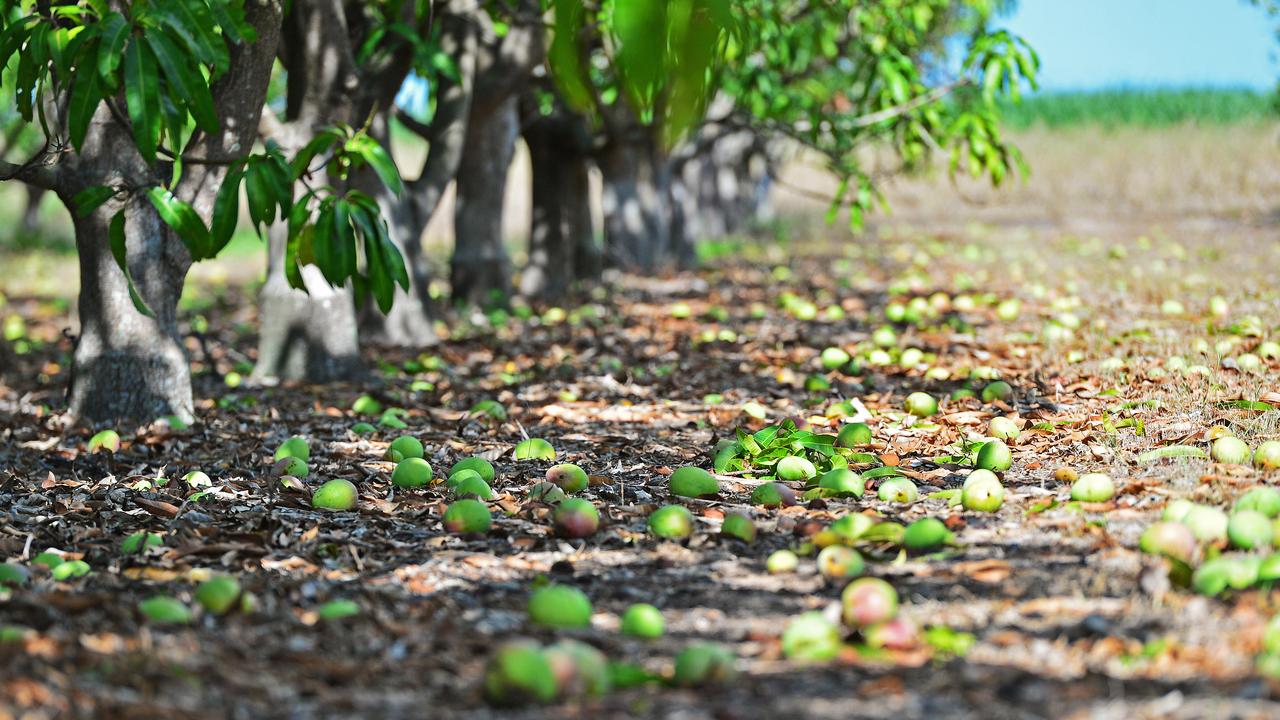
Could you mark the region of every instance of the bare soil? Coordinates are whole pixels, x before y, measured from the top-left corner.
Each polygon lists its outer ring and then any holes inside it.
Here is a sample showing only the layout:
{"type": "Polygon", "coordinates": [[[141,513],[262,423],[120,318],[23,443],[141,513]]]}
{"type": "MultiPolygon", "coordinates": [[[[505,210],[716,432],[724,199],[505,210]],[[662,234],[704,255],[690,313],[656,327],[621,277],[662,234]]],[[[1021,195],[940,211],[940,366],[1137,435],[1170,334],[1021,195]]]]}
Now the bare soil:
{"type": "Polygon", "coordinates": [[[238,285],[204,287],[208,331],[190,341],[202,417],[193,429],[142,428],[115,455],[86,452],[87,433],[63,427],[69,345],[65,308],[44,298],[11,293],[0,315],[22,315],[36,344],[25,354],[0,356],[0,560],[22,564],[48,548],[89,563],[89,575],[60,582],[36,569],[27,585],[0,593],[0,625],[22,627],[18,640],[0,644],[0,718],[106,717],[991,718],[1277,717],[1276,685],[1255,671],[1261,632],[1278,605],[1268,589],[1205,598],[1168,582],[1166,562],[1138,552],[1138,536],[1172,498],[1184,497],[1226,508],[1249,487],[1280,482],[1279,474],[1191,459],[1137,463],[1139,453],[1176,442],[1204,447],[1206,429],[1223,424],[1251,444],[1279,437],[1280,411],[1223,404],[1244,399],[1280,407],[1280,365],[1272,359],[1258,374],[1237,371],[1233,360],[1263,339],[1221,329],[1251,314],[1268,337],[1280,327],[1276,154],[1269,128],[1236,132],[1187,130],[1156,139],[1042,137],[1038,180],[976,206],[950,199],[944,178],[903,183],[889,190],[898,213],[857,236],[796,221],[798,239],[784,246],[751,242],[695,273],[654,281],[628,277],[559,324],[534,317],[495,328],[458,323],[456,337],[421,354],[441,359],[439,370],[402,371],[419,354],[368,347],[373,379],[357,386],[229,388],[223,378],[252,357],[252,295],[238,285]],[[934,460],[1001,414],[1023,423],[999,512],[975,514],[931,498],[906,506],[863,499],[828,499],[776,511],[750,506],[751,480],[726,477],[719,499],[689,502],[699,529],[687,543],[659,542],[645,531],[647,512],[670,500],[665,476],[682,464],[709,466],[716,441],[764,425],[740,411],[747,400],[765,404],[769,422],[809,417],[840,398],[858,398],[873,415],[876,453],[931,492],[959,487],[967,469],[934,460]],[[792,616],[836,604],[843,583],[824,581],[807,557],[796,574],[769,575],[764,559],[847,512],[874,512],[886,520],[945,519],[958,544],[938,554],[910,555],[888,546],[867,547],[868,574],[890,580],[916,623],[974,635],[974,646],[959,657],[929,647],[874,653],[852,646],[831,664],[802,665],[783,658],[778,637],[792,616]],[[737,653],[740,676],[724,686],[685,689],[653,684],[542,706],[494,709],[481,696],[483,668],[496,644],[519,636],[544,641],[571,636],[662,676],[689,641],[715,640],[737,653]],[[919,347],[955,377],[974,367],[992,367],[1016,389],[1008,403],[945,400],[933,427],[903,422],[902,399],[916,389],[944,398],[964,383],[890,365],[855,378],[832,374],[828,393],[803,390],[825,346],[855,347],[881,324],[893,290],[905,297],[988,293],[1023,301],[1017,321],[999,321],[990,305],[942,314],[954,322],[899,328],[902,347],[919,347]],[[353,436],[351,402],[365,392],[398,408],[439,476],[458,458],[482,452],[497,466],[494,530],[482,538],[459,538],[443,531],[446,490],[396,491],[382,450],[399,431],[353,436]],[[545,506],[524,499],[550,463],[512,460],[511,449],[524,436],[543,437],[595,477],[585,494],[602,510],[603,528],[586,541],[555,538],[545,506]],[[141,617],[136,603],[159,593],[190,602],[196,582],[211,572],[235,574],[260,603],[253,614],[198,615],[189,626],[159,626],[141,617]],[[589,629],[553,632],[530,625],[524,609],[532,584],[544,577],[583,589],[597,611],[589,629]],[[295,433],[312,441],[311,473],[303,490],[282,488],[272,474],[271,452],[295,433]],[[1107,504],[1073,505],[1053,473],[1060,467],[1111,474],[1119,492],[1107,504]],[[645,642],[618,634],[618,616],[634,601],[661,607],[669,628],[663,639],[645,642]],[[314,511],[306,491],[335,476],[353,480],[361,491],[356,511],[314,511]],[[778,306],[784,292],[845,310],[843,320],[799,321],[778,306]],[[761,533],[750,546],[718,536],[720,519],[731,510],[752,515],[761,533]],[[164,545],[139,556],[121,556],[121,540],[139,529],[162,534],[164,545]],[[1065,162],[1099,145],[1134,153],[1114,165],[1065,162]],[[508,421],[484,424],[465,411],[488,397],[506,405],[508,421]],[[1067,312],[1081,321],[1070,339],[1046,342],[1045,323],[1067,312]],[[316,611],[334,598],[355,600],[360,614],[326,622],[316,611]],[[215,489],[199,500],[179,478],[197,468],[212,476],[215,489]],[[1174,354],[1212,370],[1208,377],[1163,371],[1174,354]],[[1205,305],[1214,294],[1230,303],[1228,318],[1212,320],[1205,305]],[[697,341],[707,329],[733,331],[735,340],[697,341]],[[159,473],[171,481],[159,489],[132,488],[159,473]],[[1194,342],[1239,344],[1202,356],[1194,342]],[[676,301],[690,305],[691,319],[671,317],[676,301]],[[1184,304],[1182,313],[1161,312],[1171,298],[1184,304]],[[1204,177],[1241,177],[1232,188],[1204,177]]]}

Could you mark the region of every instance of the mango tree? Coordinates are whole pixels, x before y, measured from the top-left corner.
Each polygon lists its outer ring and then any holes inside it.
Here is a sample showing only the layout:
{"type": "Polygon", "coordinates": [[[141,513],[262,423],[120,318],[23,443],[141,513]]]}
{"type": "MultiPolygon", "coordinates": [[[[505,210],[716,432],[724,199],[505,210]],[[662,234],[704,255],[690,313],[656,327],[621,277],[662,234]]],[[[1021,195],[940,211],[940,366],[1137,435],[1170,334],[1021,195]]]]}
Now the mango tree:
{"type": "MultiPolygon", "coordinates": [[[[330,285],[362,282],[383,308],[389,308],[397,285],[408,285],[404,265],[372,198],[344,185],[347,174],[369,166],[391,187],[400,182],[384,151],[361,129],[313,129],[305,144],[292,155],[273,142],[258,146],[259,126],[286,13],[285,3],[268,0],[173,0],[151,3],[103,0],[57,3],[6,0],[0,7],[0,65],[17,67],[8,86],[21,117],[44,135],[40,149],[21,161],[0,163],[0,179],[17,180],[55,192],[72,213],[80,265],[80,330],[73,357],[70,403],[71,416],[86,422],[126,419],[146,421],[169,414],[190,421],[193,405],[187,357],[178,326],[177,303],[191,262],[214,257],[229,242],[239,219],[241,187],[246,191],[249,215],[260,232],[277,219],[288,220],[283,269],[288,283],[303,288],[302,267],[314,265],[330,285]],[[318,182],[300,194],[294,187],[321,172],[335,183],[318,182]]],[[[293,1],[289,9],[333,7],[342,3],[293,1]]],[[[304,41],[319,40],[309,30],[304,41]]]]}
{"type": "MultiPolygon", "coordinates": [[[[690,159],[713,160],[716,143],[747,134],[742,145],[749,155],[806,154],[819,157],[840,182],[831,208],[847,207],[856,226],[877,198],[875,179],[865,166],[866,148],[887,148],[898,158],[901,170],[917,169],[939,154],[949,155],[952,169],[1003,181],[1020,162],[999,132],[997,102],[1002,95],[1017,95],[1022,81],[1034,82],[1038,59],[1020,39],[991,25],[994,6],[989,0],[909,0],[893,3],[841,0],[816,4],[797,0],[678,0],[640,4],[615,1],[588,8],[572,0],[552,1],[555,17],[550,64],[566,102],[592,119],[598,134],[598,162],[605,177],[605,234],[610,261],[621,268],[648,271],[689,255],[688,229],[729,226],[730,220],[691,222],[680,216],[683,208],[741,214],[741,206],[716,197],[700,203],[699,188],[682,187],[681,166],[690,159]]],[[[754,197],[757,181],[738,183],[754,197]]]]}

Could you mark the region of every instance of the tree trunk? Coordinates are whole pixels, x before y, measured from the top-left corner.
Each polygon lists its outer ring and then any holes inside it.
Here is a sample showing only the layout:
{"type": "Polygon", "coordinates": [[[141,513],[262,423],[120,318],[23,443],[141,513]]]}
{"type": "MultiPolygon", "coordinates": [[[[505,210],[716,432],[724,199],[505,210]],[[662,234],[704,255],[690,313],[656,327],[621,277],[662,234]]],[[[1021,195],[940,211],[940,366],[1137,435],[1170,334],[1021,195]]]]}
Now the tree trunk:
{"type": "MultiPolygon", "coordinates": [[[[73,218],[80,267],[79,335],[74,352],[68,403],[72,417],[81,422],[148,422],[171,414],[188,423],[195,419],[188,360],[177,325],[177,306],[192,259],[186,247],[137,189],[157,185],[173,170],[165,165],[149,165],[137,151],[129,131],[103,103],[96,109],[79,153],[67,153],[41,171],[57,176],[41,186],[54,190],[70,210],[77,194],[90,186],[112,185],[119,194],[84,217],[73,218]],[[155,316],[142,315],[131,300],[127,277],[114,260],[109,241],[110,220],[124,208],[125,260],[138,294],[155,316]]],[[[173,189],[175,195],[190,204],[206,224],[231,162],[252,145],[268,86],[277,45],[281,7],[275,2],[258,2],[247,7],[246,20],[256,28],[258,41],[232,47],[229,68],[211,88],[222,131],[194,138],[186,150],[210,162],[186,165],[173,189]]]]}
{"type": "Polygon", "coordinates": [[[193,420],[193,405],[188,360],[177,325],[177,306],[191,261],[189,253],[145,200],[134,200],[126,213],[127,262],[139,293],[156,317],[150,319],[137,310],[130,298],[126,277],[114,260],[108,242],[108,224],[121,205],[113,200],[86,217],[73,221],[79,255],[81,287],[79,299],[80,335],[76,344],[69,403],[72,416],[89,423],[111,423],[128,420],[149,421],[173,414],[188,423],[193,420]]]}
{"type": "Polygon", "coordinates": [[[643,127],[611,139],[598,158],[604,181],[603,205],[607,261],[610,266],[626,271],[650,274],[686,253],[685,249],[673,246],[671,227],[672,220],[670,172],[666,161],[651,134],[643,127]]]}
{"type": "Polygon", "coordinates": [[[520,291],[525,297],[546,301],[561,300],[576,282],[589,284],[599,281],[602,261],[601,253],[596,244],[590,209],[589,173],[587,155],[590,139],[585,123],[579,117],[565,113],[557,113],[534,121],[524,129],[524,137],[529,148],[532,171],[532,220],[528,263],[521,273],[520,291]]]}
{"type": "Polygon", "coordinates": [[[370,342],[388,346],[410,348],[426,347],[438,344],[439,340],[431,317],[430,300],[427,294],[429,278],[421,240],[425,227],[414,215],[406,203],[377,196],[388,226],[388,237],[401,253],[411,282],[408,291],[396,286],[394,303],[389,312],[383,314],[371,298],[365,300],[359,314],[359,335],[370,342]]]}
{"type": "MultiPolygon", "coordinates": [[[[358,125],[373,113],[382,111],[394,95],[387,80],[394,77],[397,88],[408,70],[409,58],[397,56],[391,61],[401,67],[397,72],[388,66],[365,77],[356,56],[360,35],[348,22],[347,8],[340,2],[294,3],[284,22],[281,60],[286,70],[287,94],[284,123],[272,115],[267,115],[268,135],[290,155],[302,148],[319,129],[337,124],[358,125]]],[[[312,264],[300,268],[307,292],[290,287],[284,273],[286,231],[282,223],[269,231],[270,242],[267,280],[260,295],[259,354],[252,378],[262,382],[289,380],[322,383],[352,379],[362,374],[354,297],[350,287],[331,287],[312,264]]],[[[311,181],[316,185],[330,184],[342,193],[344,182],[319,172],[311,181]]]]}
{"type": "Polygon", "coordinates": [[[682,150],[682,156],[676,159],[673,192],[680,229],[691,247],[696,240],[721,237],[753,231],[773,215],[768,193],[770,178],[764,151],[756,137],[748,132],[723,133],[719,127],[709,126],[703,129],[704,137],[694,137],[682,150]]]}
{"type": "Polygon", "coordinates": [[[456,181],[457,193],[455,216],[456,243],[451,264],[452,297],[454,302],[488,307],[505,305],[509,289],[509,260],[503,242],[502,232],[506,179],[513,155],[518,128],[516,99],[512,97],[490,116],[472,117],[462,160],[456,181]]]}
{"type": "Polygon", "coordinates": [[[269,254],[267,280],[260,294],[261,316],[257,363],[252,377],[261,383],[288,380],[320,383],[356,379],[364,372],[359,353],[355,307],[349,287],[335,288],[329,285],[314,266],[302,266],[301,272],[307,292],[290,287],[284,272],[284,263],[287,228],[279,224],[269,230],[269,254]]]}
{"type": "Polygon", "coordinates": [[[47,191],[41,188],[28,184],[24,184],[26,200],[21,222],[20,231],[21,236],[28,239],[37,239],[41,230],[40,223],[40,209],[42,201],[47,191]]]}

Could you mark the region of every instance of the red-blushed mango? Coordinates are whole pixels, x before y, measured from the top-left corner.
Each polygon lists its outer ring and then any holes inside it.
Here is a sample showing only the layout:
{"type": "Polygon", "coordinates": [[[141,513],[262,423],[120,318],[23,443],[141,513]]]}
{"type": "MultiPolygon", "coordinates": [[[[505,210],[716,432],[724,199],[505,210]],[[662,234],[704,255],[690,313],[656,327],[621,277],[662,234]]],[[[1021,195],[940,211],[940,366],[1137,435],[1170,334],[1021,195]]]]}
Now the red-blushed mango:
{"type": "Polygon", "coordinates": [[[559,486],[568,494],[580,493],[588,487],[589,481],[587,473],[578,465],[570,463],[564,463],[548,469],[546,476],[547,481],[559,486]]]}
{"type": "Polygon", "coordinates": [[[553,522],[558,536],[569,538],[585,538],[594,534],[599,526],[599,513],[597,509],[590,501],[580,498],[567,498],[559,503],[553,514],[553,522]]]}
{"type": "Polygon", "coordinates": [[[842,592],[841,597],[843,617],[846,623],[857,628],[863,628],[888,621],[896,616],[898,608],[898,596],[896,590],[887,582],[881,579],[865,577],[852,581],[842,592]]]}

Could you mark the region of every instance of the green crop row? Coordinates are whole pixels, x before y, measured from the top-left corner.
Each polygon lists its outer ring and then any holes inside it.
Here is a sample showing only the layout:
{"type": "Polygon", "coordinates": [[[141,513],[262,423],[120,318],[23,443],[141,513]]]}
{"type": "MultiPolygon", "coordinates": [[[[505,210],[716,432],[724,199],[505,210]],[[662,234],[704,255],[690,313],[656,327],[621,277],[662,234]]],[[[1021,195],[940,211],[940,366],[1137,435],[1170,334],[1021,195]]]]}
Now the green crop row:
{"type": "Polygon", "coordinates": [[[1035,126],[1054,128],[1093,125],[1106,127],[1127,126],[1150,127],[1183,124],[1220,125],[1264,121],[1271,118],[1280,118],[1280,99],[1275,92],[1262,92],[1246,89],[1115,89],[1083,92],[1048,92],[1024,97],[1020,103],[1006,102],[1002,108],[1004,120],[1010,128],[1023,129],[1035,126]]]}

